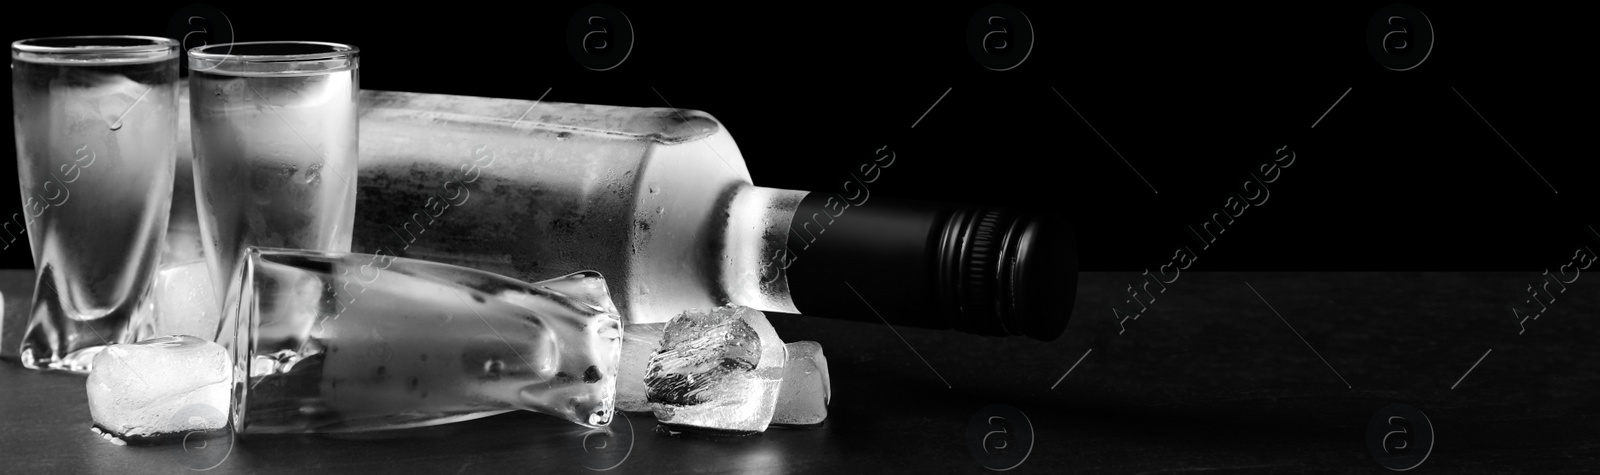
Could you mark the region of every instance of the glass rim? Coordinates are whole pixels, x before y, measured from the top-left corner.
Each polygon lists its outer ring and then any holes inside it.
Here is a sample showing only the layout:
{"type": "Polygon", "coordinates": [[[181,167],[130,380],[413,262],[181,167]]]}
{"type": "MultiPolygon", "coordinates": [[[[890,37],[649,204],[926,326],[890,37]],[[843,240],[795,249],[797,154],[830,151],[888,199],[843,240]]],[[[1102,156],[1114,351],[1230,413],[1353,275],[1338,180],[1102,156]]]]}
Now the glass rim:
{"type": "Polygon", "coordinates": [[[43,37],[18,40],[12,43],[12,51],[18,52],[47,55],[107,54],[112,53],[124,54],[131,53],[158,53],[176,50],[179,45],[177,41],[169,38],[137,35],[81,35],[77,36],[43,37]],[[89,44],[78,46],[49,46],[33,44],[35,42],[58,40],[83,40],[87,42],[94,40],[111,40],[111,39],[134,40],[145,40],[148,44],[132,45],[99,45],[89,44]]]}
{"type": "Polygon", "coordinates": [[[189,58],[207,61],[279,62],[321,61],[350,58],[358,56],[360,51],[358,47],[340,43],[309,41],[254,41],[250,42],[221,43],[196,47],[188,50],[189,58]],[[238,46],[267,46],[265,45],[322,46],[330,49],[325,52],[286,54],[260,54],[246,55],[233,53],[233,49],[238,46]],[[211,52],[206,50],[221,49],[221,52],[211,52]]]}

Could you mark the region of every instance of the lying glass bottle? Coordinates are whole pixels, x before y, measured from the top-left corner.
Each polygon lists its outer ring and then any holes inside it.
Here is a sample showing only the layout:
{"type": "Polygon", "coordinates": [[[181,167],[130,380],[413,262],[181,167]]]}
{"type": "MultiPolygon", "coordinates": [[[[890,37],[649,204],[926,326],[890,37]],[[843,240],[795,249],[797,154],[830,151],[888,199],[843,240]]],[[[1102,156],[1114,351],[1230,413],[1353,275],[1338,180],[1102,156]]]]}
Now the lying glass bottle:
{"type": "Polygon", "coordinates": [[[582,272],[530,284],[482,271],[430,262],[347,253],[251,248],[240,255],[217,341],[230,350],[234,363],[233,429],[240,433],[338,432],[419,427],[473,419],[515,410],[527,410],[548,414],[590,427],[606,426],[612,417],[622,326],[601,274],[582,272]]]}
{"type": "Polygon", "coordinates": [[[859,165],[835,192],[807,192],[754,186],[739,149],[726,128],[708,114],[690,110],[634,108],[362,90],[359,187],[353,249],[381,256],[405,256],[481,268],[529,281],[551,277],[567,269],[594,268],[608,277],[618,306],[630,323],[663,322],[687,308],[710,308],[731,303],[768,311],[879,322],[860,300],[868,299],[890,323],[994,335],[1026,335],[1046,341],[1059,337],[1068,322],[1076,289],[1076,253],[1072,230],[1059,216],[979,207],[898,201],[871,195],[869,188],[896,160],[889,150],[859,165]]]}

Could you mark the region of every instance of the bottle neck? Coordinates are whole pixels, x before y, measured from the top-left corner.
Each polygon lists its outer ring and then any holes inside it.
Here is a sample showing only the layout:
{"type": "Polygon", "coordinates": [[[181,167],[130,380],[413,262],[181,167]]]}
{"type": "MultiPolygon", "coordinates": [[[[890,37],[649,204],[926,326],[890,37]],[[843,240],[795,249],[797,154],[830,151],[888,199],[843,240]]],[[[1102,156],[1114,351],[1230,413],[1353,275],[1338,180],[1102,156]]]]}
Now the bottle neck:
{"type": "Polygon", "coordinates": [[[728,301],[765,311],[800,313],[793,302],[787,278],[784,271],[790,226],[797,210],[809,192],[752,186],[740,186],[734,193],[728,207],[727,224],[724,229],[723,255],[719,279],[728,301]]]}
{"type": "Polygon", "coordinates": [[[751,187],[739,191],[731,202],[723,278],[730,301],[759,309],[857,321],[953,330],[982,335],[1024,335],[1050,342],[1063,332],[1075,299],[1077,275],[1076,244],[1070,227],[1056,215],[1021,213],[1012,210],[898,200],[859,194],[853,200],[839,193],[819,193],[751,187]]]}

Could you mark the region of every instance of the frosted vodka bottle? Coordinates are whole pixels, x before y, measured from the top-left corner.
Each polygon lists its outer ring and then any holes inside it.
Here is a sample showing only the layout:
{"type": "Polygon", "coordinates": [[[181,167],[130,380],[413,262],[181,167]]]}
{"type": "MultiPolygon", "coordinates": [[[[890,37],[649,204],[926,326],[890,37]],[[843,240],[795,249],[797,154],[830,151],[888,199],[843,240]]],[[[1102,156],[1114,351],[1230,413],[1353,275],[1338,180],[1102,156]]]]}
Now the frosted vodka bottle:
{"type": "Polygon", "coordinates": [[[630,323],[664,322],[689,307],[708,308],[733,303],[770,311],[879,322],[864,298],[890,323],[999,335],[1026,335],[1050,341],[1066,327],[1076,289],[1076,251],[1070,227],[1053,215],[1021,214],[1010,210],[892,200],[871,194],[870,187],[896,159],[890,152],[863,162],[830,193],[754,187],[738,146],[727,129],[707,113],[681,109],[635,108],[363,90],[360,118],[360,170],[353,250],[383,256],[399,256],[465,265],[533,282],[579,269],[594,269],[606,275],[621,314],[630,323]]]}

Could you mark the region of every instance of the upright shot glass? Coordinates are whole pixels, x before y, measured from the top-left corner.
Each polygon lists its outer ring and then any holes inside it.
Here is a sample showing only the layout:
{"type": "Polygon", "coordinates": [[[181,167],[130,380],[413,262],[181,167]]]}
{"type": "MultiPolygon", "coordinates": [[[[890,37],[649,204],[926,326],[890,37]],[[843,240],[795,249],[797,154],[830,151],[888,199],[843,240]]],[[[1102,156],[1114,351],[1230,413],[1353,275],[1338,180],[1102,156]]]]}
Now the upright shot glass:
{"type": "Polygon", "coordinates": [[[29,321],[18,353],[23,366],[34,369],[87,372],[95,354],[106,345],[134,341],[139,327],[148,325],[153,314],[151,290],[167,227],[176,152],[178,60],[178,42],[166,38],[131,36],[79,36],[21,40],[12,44],[12,89],[22,209],[3,223],[6,234],[28,234],[37,276],[29,321]]]}
{"type": "Polygon", "coordinates": [[[358,130],[358,49],[348,45],[313,42],[253,42],[202,46],[189,51],[191,114],[195,188],[203,250],[218,305],[226,301],[228,283],[241,250],[251,246],[327,251],[350,251],[356,193],[358,130]]]}

